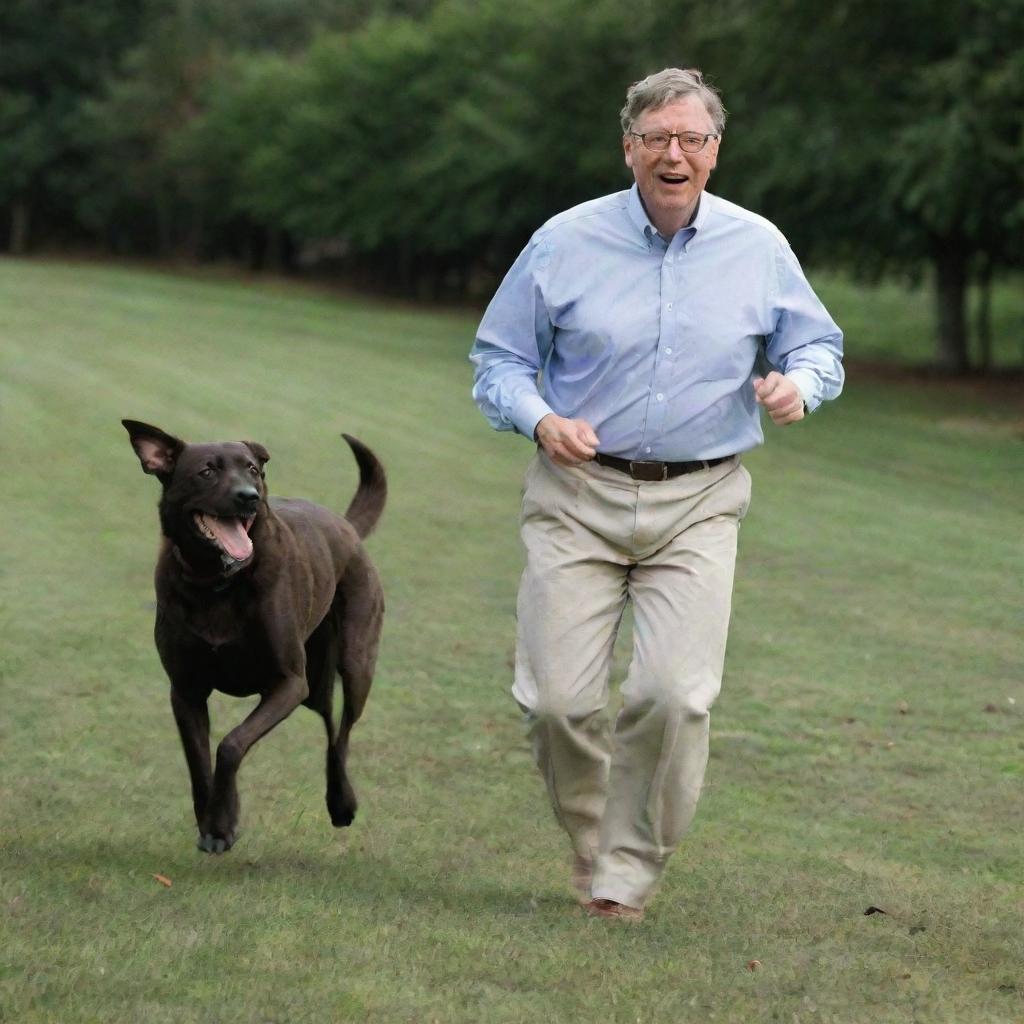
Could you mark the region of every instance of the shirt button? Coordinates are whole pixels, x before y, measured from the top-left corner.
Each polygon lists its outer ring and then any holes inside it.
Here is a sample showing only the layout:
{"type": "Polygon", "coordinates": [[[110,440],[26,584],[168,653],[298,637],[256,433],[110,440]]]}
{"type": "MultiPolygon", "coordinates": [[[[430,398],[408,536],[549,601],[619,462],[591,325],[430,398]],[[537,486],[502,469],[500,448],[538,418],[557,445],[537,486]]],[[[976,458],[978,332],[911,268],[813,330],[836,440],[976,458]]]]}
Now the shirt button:
{"type": "Polygon", "coordinates": [[[646,454],[650,454],[652,450],[653,449],[649,446],[645,448],[645,452],[646,454]]]}
{"type": "Polygon", "coordinates": [[[660,402],[664,400],[664,396],[662,393],[658,393],[656,396],[656,400],[660,402]]]}
{"type": "Polygon", "coordinates": [[[673,351],[671,347],[667,347],[664,352],[668,355],[672,354],[672,350],[673,351]]]}
{"type": "Polygon", "coordinates": [[[673,308],[673,304],[672,303],[668,303],[667,306],[667,308],[670,312],[673,308]]]}

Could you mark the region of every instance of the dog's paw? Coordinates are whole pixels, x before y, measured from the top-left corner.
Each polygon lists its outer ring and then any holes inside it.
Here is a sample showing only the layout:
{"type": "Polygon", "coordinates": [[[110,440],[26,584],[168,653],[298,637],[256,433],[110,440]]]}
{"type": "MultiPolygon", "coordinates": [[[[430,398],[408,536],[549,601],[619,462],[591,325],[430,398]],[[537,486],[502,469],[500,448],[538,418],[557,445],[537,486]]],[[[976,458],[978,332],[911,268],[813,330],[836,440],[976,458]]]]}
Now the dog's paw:
{"type": "Polygon", "coordinates": [[[231,849],[235,841],[236,836],[232,835],[226,838],[215,836],[211,833],[200,833],[197,844],[198,849],[208,853],[218,854],[226,852],[231,849]]]}
{"type": "Polygon", "coordinates": [[[346,778],[342,778],[340,784],[334,785],[329,782],[326,798],[327,809],[333,826],[337,828],[350,826],[354,821],[358,806],[358,802],[354,790],[346,778]]]}
{"type": "Polygon", "coordinates": [[[331,821],[333,826],[337,828],[350,826],[354,821],[356,814],[356,807],[346,808],[331,812],[331,821]]]}

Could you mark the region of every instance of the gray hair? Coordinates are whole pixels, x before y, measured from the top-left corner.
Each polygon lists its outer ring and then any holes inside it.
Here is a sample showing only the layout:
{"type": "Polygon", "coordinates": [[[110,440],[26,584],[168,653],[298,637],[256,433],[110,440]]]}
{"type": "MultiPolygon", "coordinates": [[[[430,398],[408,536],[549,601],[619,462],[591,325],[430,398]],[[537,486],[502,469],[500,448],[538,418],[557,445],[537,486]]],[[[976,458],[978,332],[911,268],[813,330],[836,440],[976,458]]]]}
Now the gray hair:
{"type": "Polygon", "coordinates": [[[667,104],[694,94],[701,100],[713,122],[715,130],[720,136],[724,129],[727,115],[718,90],[706,82],[698,69],[667,68],[631,85],[627,92],[626,102],[620,113],[623,134],[628,133],[642,112],[651,109],[659,109],[667,104]]]}

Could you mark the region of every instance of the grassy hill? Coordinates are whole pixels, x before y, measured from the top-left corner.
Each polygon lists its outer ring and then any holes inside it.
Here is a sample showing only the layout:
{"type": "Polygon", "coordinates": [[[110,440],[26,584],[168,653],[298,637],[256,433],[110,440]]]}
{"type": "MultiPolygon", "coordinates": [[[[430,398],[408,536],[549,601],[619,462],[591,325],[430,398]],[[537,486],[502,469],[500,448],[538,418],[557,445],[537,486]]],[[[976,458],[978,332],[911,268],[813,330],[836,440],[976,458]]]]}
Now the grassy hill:
{"type": "MultiPolygon", "coordinates": [[[[917,1021],[975,1024],[1024,1020],[1024,846],[1024,660],[1021,648],[1023,410],[1012,391],[851,372],[845,396],[794,429],[766,429],[769,443],[746,459],[755,481],[752,511],[744,524],[725,689],[712,717],[712,758],[699,814],[643,926],[631,929],[583,918],[568,893],[565,842],[552,819],[509,696],[520,478],[531,451],[524,439],[491,433],[468,398],[473,315],[324,295],[290,285],[214,280],[103,266],[0,261],[0,463],[3,483],[0,576],[0,1021],[237,1024],[304,1021],[441,1022],[917,1021]],[[139,418],[190,439],[253,438],[270,448],[270,488],[344,509],[357,479],[341,430],[364,439],[388,466],[392,499],[370,547],[384,578],[389,608],[377,683],[354,739],[350,766],[363,805],[354,828],[335,833],[323,809],[322,724],[303,708],[256,747],[240,773],[243,837],[227,857],[197,853],[185,771],[152,638],[157,483],[141,474],[120,418],[139,418]]],[[[930,331],[921,305],[827,281],[823,290],[855,353],[915,352],[930,331]]],[[[216,697],[211,710],[217,737],[241,718],[249,702],[216,697]]],[[[1004,296],[1001,317],[1020,313],[1004,296]]]]}

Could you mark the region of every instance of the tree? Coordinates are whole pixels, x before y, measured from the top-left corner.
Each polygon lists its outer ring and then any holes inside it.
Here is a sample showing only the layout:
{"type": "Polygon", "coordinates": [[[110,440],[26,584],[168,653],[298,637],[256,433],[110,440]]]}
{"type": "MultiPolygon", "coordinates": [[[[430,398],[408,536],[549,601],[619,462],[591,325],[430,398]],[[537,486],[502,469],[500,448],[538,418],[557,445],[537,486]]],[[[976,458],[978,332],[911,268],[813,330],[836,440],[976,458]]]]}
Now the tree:
{"type": "Polygon", "coordinates": [[[115,65],[121,52],[133,41],[139,29],[141,0],[93,0],[88,4],[69,4],[54,0],[6,0],[0,7],[0,36],[3,58],[0,62],[0,210],[4,210],[9,226],[8,247],[17,253],[28,250],[38,213],[54,224],[67,209],[67,176],[81,158],[74,131],[80,102],[115,65]]]}
{"type": "MultiPolygon", "coordinates": [[[[211,83],[223,72],[220,82],[230,91],[229,71],[237,67],[237,56],[276,54],[288,59],[305,52],[314,35],[325,28],[353,30],[380,8],[417,10],[426,0],[371,0],[342,4],[329,0],[136,0],[143,8],[130,48],[122,49],[89,89],[76,96],[74,140],[83,155],[66,184],[78,220],[114,248],[202,256],[226,229],[223,196],[213,196],[217,174],[222,172],[195,159],[198,152],[191,132],[210,98],[211,83]]],[[[213,164],[225,148],[211,138],[213,164]]],[[[55,16],[59,24],[68,21],[64,7],[55,16]]],[[[255,226],[246,224],[243,235],[255,226]]]]}
{"type": "MultiPolygon", "coordinates": [[[[994,270],[1020,263],[1024,254],[1024,62],[1022,6],[997,4],[982,0],[971,5],[955,51],[948,57],[919,69],[909,88],[917,116],[900,127],[896,141],[902,155],[893,168],[890,183],[892,198],[926,237],[935,272],[940,365],[962,372],[970,365],[966,316],[966,289],[972,277],[979,286],[983,309],[994,270]]],[[[981,326],[979,361],[984,369],[990,360],[990,342],[984,317],[981,326]]]]}
{"type": "Polygon", "coordinates": [[[965,302],[970,279],[985,280],[996,268],[1019,264],[1024,168],[1024,80],[1021,61],[1024,38],[1024,4],[1019,0],[956,0],[938,7],[925,0],[866,0],[823,7],[811,0],[783,0],[755,8],[736,2],[703,36],[710,65],[724,68],[736,135],[727,138],[721,175],[734,195],[783,224],[804,257],[848,265],[867,275],[930,266],[936,295],[938,366],[957,372],[970,366],[965,302]],[[777,40],[789,40],[783,59],[778,56],[777,40]]]}
{"type": "Polygon", "coordinates": [[[375,19],[354,33],[320,35],[306,55],[292,64],[295,85],[287,108],[266,92],[281,87],[281,79],[266,78],[262,87],[242,69],[232,73],[241,87],[220,76],[212,84],[195,134],[194,162],[207,165],[220,140],[231,137],[238,160],[216,162],[233,166],[240,204],[249,216],[266,217],[298,239],[340,241],[349,255],[406,291],[466,286],[474,268],[505,267],[534,228],[560,209],[625,184],[616,114],[645,33],[644,4],[631,13],[606,0],[581,11],[575,0],[529,1],[513,6],[491,0],[472,4],[450,0],[422,21],[392,17],[375,19]],[[247,105],[275,111],[272,123],[241,108],[247,105]]]}

